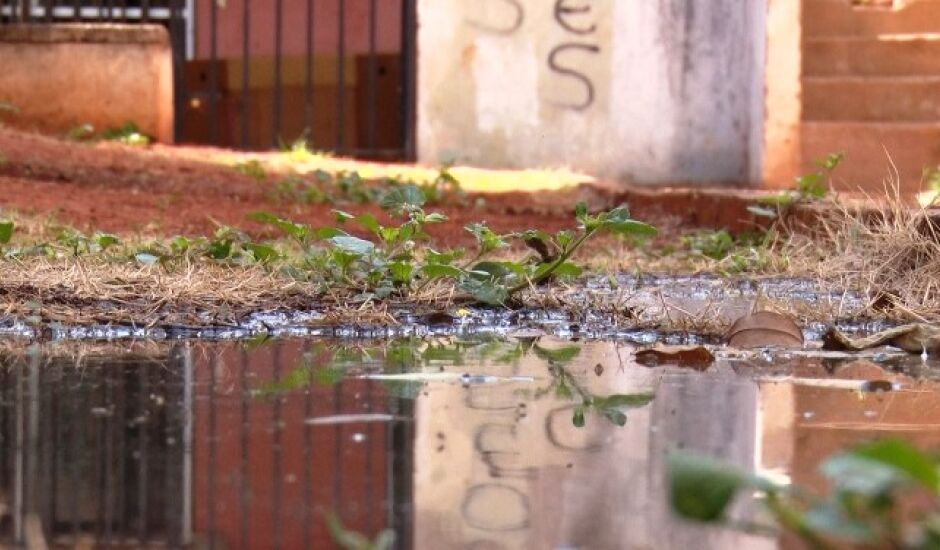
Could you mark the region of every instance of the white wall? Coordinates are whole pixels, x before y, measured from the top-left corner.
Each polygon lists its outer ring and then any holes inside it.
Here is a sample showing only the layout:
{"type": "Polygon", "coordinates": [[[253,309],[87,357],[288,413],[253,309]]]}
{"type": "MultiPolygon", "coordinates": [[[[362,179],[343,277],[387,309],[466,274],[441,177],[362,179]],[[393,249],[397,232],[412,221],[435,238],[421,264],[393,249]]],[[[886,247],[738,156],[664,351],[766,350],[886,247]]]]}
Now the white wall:
{"type": "Polygon", "coordinates": [[[600,176],[638,182],[754,182],[759,179],[763,112],[764,0],[556,0],[418,0],[418,144],[420,160],[431,163],[454,160],[492,167],[569,167],[600,176]]]}

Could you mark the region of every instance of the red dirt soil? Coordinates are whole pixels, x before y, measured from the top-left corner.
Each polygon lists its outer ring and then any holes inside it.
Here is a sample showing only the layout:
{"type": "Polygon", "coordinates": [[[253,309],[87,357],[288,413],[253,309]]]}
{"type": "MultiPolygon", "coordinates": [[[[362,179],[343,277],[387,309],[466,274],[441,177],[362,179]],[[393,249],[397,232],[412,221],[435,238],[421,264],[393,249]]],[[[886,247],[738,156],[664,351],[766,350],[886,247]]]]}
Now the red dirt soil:
{"type": "MultiPolygon", "coordinates": [[[[298,204],[276,199],[270,191],[283,174],[269,174],[265,183],[218,162],[203,162],[193,159],[216,157],[223,151],[207,148],[162,146],[134,147],[111,143],[80,143],[0,127],[0,207],[8,211],[44,218],[85,230],[169,236],[174,234],[207,235],[223,224],[241,228],[255,235],[269,236],[273,233],[247,218],[251,212],[266,211],[315,226],[333,224],[332,204],[298,204]]],[[[635,218],[677,230],[695,227],[745,228],[754,223],[744,208],[755,199],[753,193],[724,190],[667,190],[616,189],[584,185],[575,189],[552,192],[485,194],[482,206],[448,205],[430,208],[448,214],[450,222],[432,227],[431,234],[441,246],[465,245],[472,239],[462,228],[468,222],[485,221],[498,233],[530,228],[552,231],[571,227],[573,204],[584,199],[594,209],[608,208],[626,200],[635,218]]],[[[337,207],[357,213],[367,211],[384,218],[377,205],[341,205],[337,207]]],[[[474,205],[476,195],[465,202],[474,205]]]]}

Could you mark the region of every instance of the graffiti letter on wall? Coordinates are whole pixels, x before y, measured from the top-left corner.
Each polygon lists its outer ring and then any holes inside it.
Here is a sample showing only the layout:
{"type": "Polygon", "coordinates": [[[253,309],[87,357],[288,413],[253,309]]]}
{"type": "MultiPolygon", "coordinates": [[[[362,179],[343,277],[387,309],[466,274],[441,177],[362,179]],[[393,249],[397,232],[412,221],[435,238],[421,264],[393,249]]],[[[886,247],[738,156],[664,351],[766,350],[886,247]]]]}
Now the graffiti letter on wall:
{"type": "Polygon", "coordinates": [[[570,6],[566,5],[566,0],[556,0],[554,7],[554,16],[556,21],[566,30],[572,33],[580,35],[587,35],[596,32],[596,25],[592,23],[589,27],[577,27],[567,20],[568,17],[575,14],[586,14],[591,12],[591,5],[575,6],[570,6]]]}
{"type": "Polygon", "coordinates": [[[597,53],[601,50],[597,45],[578,43],[565,43],[557,46],[550,51],[548,58],[548,64],[551,69],[557,73],[569,76],[578,80],[585,86],[585,98],[581,102],[575,103],[562,103],[561,106],[571,109],[579,111],[585,110],[593,104],[594,100],[594,85],[588,77],[579,71],[559,65],[556,57],[561,53],[568,50],[579,50],[591,53],[597,53]]]}
{"type": "Polygon", "coordinates": [[[511,34],[518,30],[522,25],[525,18],[525,14],[523,6],[519,2],[519,0],[498,0],[509,5],[513,10],[514,14],[511,22],[500,26],[496,26],[475,20],[470,19],[466,19],[466,23],[478,29],[489,33],[507,35],[511,34]]]}

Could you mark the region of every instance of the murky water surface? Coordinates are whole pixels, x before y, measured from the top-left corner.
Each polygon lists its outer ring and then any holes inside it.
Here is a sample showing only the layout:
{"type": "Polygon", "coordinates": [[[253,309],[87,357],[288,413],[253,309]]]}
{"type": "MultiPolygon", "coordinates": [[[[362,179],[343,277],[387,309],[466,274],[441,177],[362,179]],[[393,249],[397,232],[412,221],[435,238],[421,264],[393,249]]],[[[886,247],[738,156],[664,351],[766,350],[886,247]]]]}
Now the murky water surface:
{"type": "MultiPolygon", "coordinates": [[[[524,338],[446,338],[390,341],[276,340],[260,343],[50,343],[3,352],[0,388],[0,543],[89,548],[103,545],[214,548],[330,548],[353,531],[373,540],[394,533],[394,548],[588,548],[777,548],[776,538],[696,526],[674,518],[668,509],[664,457],[672,449],[694,450],[782,480],[819,488],[818,463],[833,452],[875,436],[899,436],[923,445],[940,446],[939,364],[882,350],[858,356],[721,352],[708,370],[636,365],[634,343],[524,338]]],[[[752,514],[754,506],[744,502],[740,514],[752,514]]]]}

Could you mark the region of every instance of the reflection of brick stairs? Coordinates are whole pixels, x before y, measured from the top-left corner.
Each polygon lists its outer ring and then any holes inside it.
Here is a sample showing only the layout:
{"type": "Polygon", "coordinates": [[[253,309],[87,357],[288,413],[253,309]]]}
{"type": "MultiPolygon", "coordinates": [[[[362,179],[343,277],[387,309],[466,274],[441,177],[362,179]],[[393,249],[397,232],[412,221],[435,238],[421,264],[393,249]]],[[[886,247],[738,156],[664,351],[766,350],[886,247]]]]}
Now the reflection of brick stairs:
{"type": "Polygon", "coordinates": [[[924,167],[940,165],[940,0],[915,0],[900,8],[853,8],[848,0],[803,0],[803,105],[801,147],[803,170],[811,170],[815,159],[837,150],[846,151],[846,160],[835,175],[851,187],[863,186],[869,190],[878,190],[891,170],[886,150],[899,171],[904,191],[919,190],[924,167]]]}

